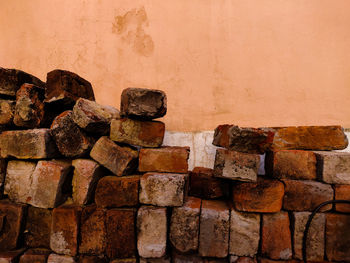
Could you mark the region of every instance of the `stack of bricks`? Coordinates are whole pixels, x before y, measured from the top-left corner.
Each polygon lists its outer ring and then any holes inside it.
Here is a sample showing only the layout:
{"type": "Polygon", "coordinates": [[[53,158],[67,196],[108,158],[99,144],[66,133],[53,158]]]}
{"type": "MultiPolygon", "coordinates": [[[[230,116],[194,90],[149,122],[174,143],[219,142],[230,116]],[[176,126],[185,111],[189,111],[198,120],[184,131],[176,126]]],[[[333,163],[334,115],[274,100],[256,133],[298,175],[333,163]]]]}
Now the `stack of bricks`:
{"type": "MultiPolygon", "coordinates": [[[[0,157],[0,262],[48,263],[93,262],[133,263],[246,262],[296,262],[301,260],[301,240],[307,219],[313,209],[324,201],[335,199],[350,199],[350,154],[330,151],[345,148],[348,140],[339,126],[271,128],[242,128],[232,125],[221,125],[216,129],[213,144],[223,148],[218,148],[213,169],[198,167],[188,172],[189,147],[171,147],[162,145],[165,129],[164,123],[154,120],[167,114],[167,101],[164,92],[157,90],[129,88],[122,91],[120,110],[96,103],[91,83],[71,72],[56,69],[48,73],[46,83],[23,71],[0,68],[0,157]],[[265,152],[266,176],[258,175],[261,156],[265,152]]],[[[350,214],[350,206],[343,204],[325,207],[314,218],[309,234],[307,255],[309,261],[350,261],[350,214]]]]}

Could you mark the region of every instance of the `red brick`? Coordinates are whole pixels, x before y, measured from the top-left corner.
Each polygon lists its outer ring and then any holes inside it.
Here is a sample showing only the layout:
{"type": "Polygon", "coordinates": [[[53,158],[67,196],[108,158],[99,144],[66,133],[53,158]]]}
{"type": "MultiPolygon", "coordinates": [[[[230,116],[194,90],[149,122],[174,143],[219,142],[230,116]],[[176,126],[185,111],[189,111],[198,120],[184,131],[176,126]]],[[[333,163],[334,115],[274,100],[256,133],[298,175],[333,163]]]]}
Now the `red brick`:
{"type": "MultiPolygon", "coordinates": [[[[20,257],[22,253],[23,255],[24,249],[19,249],[14,251],[13,251],[0,252],[0,262],[3,263],[13,263],[18,262],[18,261],[20,257]]],[[[1,251],[1,247],[0,246],[0,251],[1,251]]]]}
{"type": "Polygon", "coordinates": [[[237,257],[237,259],[236,260],[232,260],[232,256],[230,262],[231,263],[257,263],[257,262],[256,258],[246,257],[237,257]]]}
{"type": "Polygon", "coordinates": [[[73,257],[65,255],[60,255],[52,253],[53,254],[50,254],[48,258],[47,263],[72,263],[76,262],[73,257]]]}
{"type": "Polygon", "coordinates": [[[9,129],[12,125],[13,127],[13,120],[15,108],[15,104],[16,102],[12,100],[6,100],[0,99],[0,129],[9,129]]]}
{"type": "Polygon", "coordinates": [[[140,177],[138,176],[126,176],[120,177],[110,176],[106,176],[99,180],[96,190],[95,195],[95,201],[98,206],[105,207],[113,207],[134,206],[138,205],[139,199],[138,193],[140,177]]]}
{"type": "MultiPolygon", "coordinates": [[[[335,194],[335,200],[346,200],[350,201],[350,185],[336,185],[334,186],[335,194]]],[[[343,203],[345,204],[338,203],[340,204],[336,204],[335,207],[336,211],[348,213],[350,213],[350,204],[348,203],[343,203]]]]}
{"type": "Polygon", "coordinates": [[[47,261],[47,259],[50,253],[50,250],[46,249],[34,248],[36,249],[31,249],[26,251],[20,258],[20,259],[19,263],[46,263],[47,261]]]}
{"type": "Polygon", "coordinates": [[[104,257],[83,255],[82,254],[79,258],[78,263],[106,263],[108,262],[104,257]]]}
{"type": "MultiPolygon", "coordinates": [[[[296,260],[274,260],[263,258],[261,258],[260,261],[260,263],[302,263],[302,261],[296,260]]],[[[310,263],[313,261],[307,261],[310,263]]],[[[317,262],[320,263],[322,262],[317,262]]]]}

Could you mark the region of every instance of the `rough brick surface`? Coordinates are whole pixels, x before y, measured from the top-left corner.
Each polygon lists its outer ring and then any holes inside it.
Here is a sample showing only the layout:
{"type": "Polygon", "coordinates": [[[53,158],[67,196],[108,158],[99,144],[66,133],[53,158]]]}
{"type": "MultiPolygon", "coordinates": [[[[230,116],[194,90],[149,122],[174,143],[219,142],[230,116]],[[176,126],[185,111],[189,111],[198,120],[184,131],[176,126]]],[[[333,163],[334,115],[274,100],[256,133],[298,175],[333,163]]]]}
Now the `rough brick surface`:
{"type": "Polygon", "coordinates": [[[229,209],[223,201],[203,200],[200,218],[200,224],[199,247],[199,255],[203,257],[217,257],[222,258],[228,256],[229,234],[229,218],[230,214],[229,209]]]}
{"type": "Polygon", "coordinates": [[[284,192],[284,185],[280,181],[274,180],[268,180],[260,178],[257,183],[249,183],[245,182],[239,183],[233,187],[233,202],[236,210],[240,211],[253,212],[272,213],[276,212],[281,211],[284,192]]]}
{"type": "Polygon", "coordinates": [[[5,182],[6,173],[7,169],[7,163],[5,159],[0,158],[0,200],[2,197],[3,192],[2,192],[5,182]]]}
{"type": "MultiPolygon", "coordinates": [[[[78,262],[81,263],[100,263],[115,262],[113,261],[108,261],[105,257],[101,256],[84,255],[81,255],[79,258],[78,262]]],[[[125,263],[127,263],[126,261],[125,263]]]]}
{"type": "MultiPolygon", "coordinates": [[[[290,180],[285,179],[283,181],[285,185],[285,193],[283,201],[283,207],[285,210],[300,211],[313,211],[317,206],[326,201],[333,200],[333,190],[331,185],[325,184],[318,182],[312,181],[290,180]]],[[[325,211],[331,209],[331,205],[327,205],[320,211],[325,211]]]]}
{"type": "Polygon", "coordinates": [[[21,255],[24,251],[24,249],[20,249],[16,250],[3,252],[0,252],[0,262],[3,263],[11,263],[18,262],[19,259],[21,255]]]}
{"type": "Polygon", "coordinates": [[[275,178],[294,179],[301,179],[312,180],[316,179],[316,157],[314,153],[310,151],[294,150],[279,150],[281,151],[268,152],[265,159],[265,169],[267,174],[275,178]]]}
{"type": "Polygon", "coordinates": [[[133,171],[137,164],[138,152],[128,147],[122,147],[116,144],[111,140],[107,137],[101,137],[95,144],[90,153],[90,156],[96,161],[108,169],[117,176],[121,176],[133,171]]]}
{"type": "Polygon", "coordinates": [[[141,149],[139,156],[139,172],[158,172],[181,173],[188,173],[188,161],[190,149],[189,147],[164,147],[156,149],[141,149]]]}
{"type": "Polygon", "coordinates": [[[185,174],[176,174],[146,173],[141,177],[140,184],[141,188],[139,197],[140,203],[146,204],[150,204],[160,206],[181,206],[183,203],[184,196],[185,178],[185,174]]]}
{"type": "Polygon", "coordinates": [[[163,141],[165,129],[164,123],[157,121],[142,121],[124,118],[117,120],[112,120],[111,123],[110,138],[114,141],[121,143],[123,143],[145,147],[157,147],[161,146],[163,141]]]}
{"type": "Polygon", "coordinates": [[[124,89],[121,95],[121,107],[120,105],[121,114],[132,117],[147,119],[152,119],[162,117],[166,114],[167,108],[167,100],[166,95],[163,91],[159,90],[152,89],[132,88],[124,89]]]}
{"type": "Polygon", "coordinates": [[[127,176],[119,177],[111,176],[107,176],[99,180],[96,191],[95,196],[95,202],[98,206],[103,207],[113,207],[134,206],[138,205],[139,201],[138,190],[139,192],[139,186],[140,176],[127,176]]]}
{"type": "Polygon", "coordinates": [[[7,128],[11,127],[13,123],[13,119],[14,115],[15,107],[16,102],[12,100],[6,100],[0,99],[0,128],[4,129],[7,128]]]}
{"type": "Polygon", "coordinates": [[[148,258],[159,258],[164,256],[166,251],[167,231],[167,223],[166,208],[153,207],[149,206],[142,206],[137,213],[137,227],[138,231],[137,236],[137,246],[138,252],[141,257],[148,258]]]}
{"type": "Polygon", "coordinates": [[[199,224],[199,220],[201,205],[201,199],[193,197],[188,197],[183,206],[174,208],[173,209],[171,218],[169,239],[173,246],[179,251],[184,253],[192,250],[194,251],[198,249],[199,224]]]}
{"type": "Polygon", "coordinates": [[[173,251],[172,256],[173,263],[204,263],[202,258],[197,255],[190,254],[188,255],[176,253],[176,251],[173,251]]]}
{"type": "Polygon", "coordinates": [[[238,256],[249,256],[254,257],[256,253],[257,255],[260,236],[260,215],[251,213],[241,213],[231,209],[230,224],[230,234],[229,253],[238,256]]]}
{"type": "Polygon", "coordinates": [[[259,167],[260,161],[260,156],[256,154],[249,154],[233,151],[222,149],[217,149],[215,158],[214,171],[214,176],[227,179],[252,182],[257,182],[257,175],[259,167]]]}
{"type": "Polygon", "coordinates": [[[50,253],[50,250],[46,249],[38,248],[33,248],[35,249],[30,249],[25,252],[20,258],[20,259],[19,263],[46,263],[47,261],[47,259],[50,253]]]}
{"type": "Polygon", "coordinates": [[[263,221],[262,228],[262,235],[261,248],[262,254],[272,259],[281,259],[286,260],[291,259],[292,255],[292,249],[291,238],[290,225],[288,213],[284,212],[272,214],[264,214],[262,217],[263,221]]]}
{"type": "Polygon", "coordinates": [[[54,253],[50,254],[48,258],[47,263],[74,263],[76,262],[73,257],[64,255],[52,254],[54,253]]]}
{"type": "Polygon", "coordinates": [[[140,258],[139,262],[142,263],[170,263],[171,261],[171,259],[169,257],[165,256],[166,257],[158,258],[140,258]]]}
{"type": "MultiPolygon", "coordinates": [[[[336,185],[334,186],[335,194],[335,200],[346,200],[350,201],[350,185],[336,185]]],[[[350,213],[350,204],[346,203],[344,204],[338,203],[340,204],[336,204],[335,207],[336,211],[350,213]]]]}
{"type": "Polygon", "coordinates": [[[13,157],[20,159],[41,159],[52,158],[57,156],[57,149],[55,144],[51,137],[48,129],[34,129],[31,130],[6,131],[0,134],[0,142],[1,156],[2,158],[13,157]]]}
{"type": "Polygon", "coordinates": [[[246,257],[242,257],[232,256],[231,255],[229,263],[230,262],[231,263],[257,263],[257,262],[256,258],[246,257]]]}
{"type": "Polygon", "coordinates": [[[322,152],[318,151],[314,153],[316,153],[317,161],[317,172],[319,179],[327,183],[334,184],[350,184],[350,153],[342,152],[322,152]]]}

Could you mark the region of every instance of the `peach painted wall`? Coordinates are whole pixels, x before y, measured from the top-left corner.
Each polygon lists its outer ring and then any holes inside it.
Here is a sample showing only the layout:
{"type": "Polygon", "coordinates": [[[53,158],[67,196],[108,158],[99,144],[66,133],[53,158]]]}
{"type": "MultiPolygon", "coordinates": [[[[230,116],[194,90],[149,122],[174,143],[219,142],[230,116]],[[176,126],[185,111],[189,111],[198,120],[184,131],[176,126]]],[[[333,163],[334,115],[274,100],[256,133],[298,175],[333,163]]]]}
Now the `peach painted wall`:
{"type": "Polygon", "coordinates": [[[247,126],[314,125],[339,124],[350,128],[350,0],[121,0],[0,0],[0,66],[25,70],[45,80],[46,73],[56,68],[66,69],[77,73],[92,82],[98,103],[118,106],[121,89],[132,86],[162,89],[168,94],[168,114],[164,120],[168,130],[188,131],[213,130],[218,124],[231,123],[247,126]]]}

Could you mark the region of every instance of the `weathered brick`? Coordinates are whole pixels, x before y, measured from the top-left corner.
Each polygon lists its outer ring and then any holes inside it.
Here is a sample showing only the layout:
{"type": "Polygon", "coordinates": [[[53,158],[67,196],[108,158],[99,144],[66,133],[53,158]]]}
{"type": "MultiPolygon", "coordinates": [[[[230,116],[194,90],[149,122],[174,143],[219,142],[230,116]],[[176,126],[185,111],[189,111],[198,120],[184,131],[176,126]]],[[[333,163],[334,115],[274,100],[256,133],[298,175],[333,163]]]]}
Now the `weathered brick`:
{"type": "MultiPolygon", "coordinates": [[[[313,211],[317,206],[326,201],[333,200],[333,190],[331,185],[325,184],[318,182],[312,181],[290,180],[284,179],[283,181],[285,185],[285,193],[283,201],[283,207],[285,210],[300,211],[313,211]]],[[[331,205],[328,205],[321,209],[321,211],[325,211],[331,209],[331,205]]]]}
{"type": "Polygon", "coordinates": [[[249,256],[253,257],[257,254],[260,236],[260,215],[251,213],[241,213],[231,209],[230,224],[230,234],[229,253],[238,256],[249,256]]]}
{"type": "Polygon", "coordinates": [[[228,150],[224,149],[217,149],[215,158],[214,171],[214,176],[227,179],[252,182],[257,182],[257,175],[259,167],[260,161],[260,156],[256,154],[250,154],[233,151],[228,150]]]}
{"type": "Polygon", "coordinates": [[[29,206],[27,212],[26,223],[25,228],[26,230],[24,234],[24,238],[26,246],[28,247],[37,248],[35,247],[49,248],[50,240],[50,235],[52,216],[52,211],[47,209],[43,209],[29,206]]]}
{"type": "Polygon", "coordinates": [[[350,261],[350,252],[349,254],[350,248],[350,215],[340,214],[326,214],[326,256],[329,261],[350,261]]]}
{"type": "Polygon", "coordinates": [[[61,255],[55,254],[51,253],[53,254],[50,254],[48,258],[47,263],[74,263],[76,262],[73,257],[65,255],[61,255]]]}
{"type": "Polygon", "coordinates": [[[0,200],[0,215],[3,219],[2,222],[2,226],[0,234],[0,251],[4,251],[11,250],[16,248],[21,231],[22,225],[22,219],[24,216],[24,212],[25,206],[20,204],[11,203],[5,200],[0,200]]]}
{"type": "Polygon", "coordinates": [[[188,173],[188,161],[190,149],[189,147],[163,147],[161,148],[153,149],[149,149],[145,148],[140,150],[139,159],[139,172],[158,172],[181,173],[188,173]]]}
{"type": "Polygon", "coordinates": [[[294,179],[301,179],[312,180],[316,179],[316,157],[314,153],[310,151],[296,150],[279,150],[281,151],[268,152],[265,159],[265,169],[267,174],[275,178],[294,179]]]}
{"type": "Polygon", "coordinates": [[[0,141],[1,157],[3,158],[14,157],[20,159],[43,159],[56,157],[58,153],[56,146],[50,135],[49,129],[34,129],[30,130],[5,131],[0,134],[0,141]]]}
{"type": "Polygon", "coordinates": [[[33,180],[31,186],[32,198],[27,202],[35,207],[46,208],[52,208],[56,207],[61,204],[65,201],[67,197],[63,191],[63,186],[66,181],[71,170],[71,165],[69,161],[63,161],[54,160],[50,161],[39,161],[32,175],[33,180]]]}
{"type": "Polygon", "coordinates": [[[317,151],[315,152],[317,159],[317,174],[319,179],[327,183],[334,184],[350,184],[350,153],[342,152],[328,152],[324,151],[324,152],[317,151]]]}
{"type": "Polygon", "coordinates": [[[228,256],[229,238],[229,217],[230,212],[228,207],[223,201],[203,200],[202,205],[200,219],[199,251],[199,255],[203,257],[215,257],[222,258],[228,256]]]}
{"type": "Polygon", "coordinates": [[[177,251],[173,251],[172,256],[173,263],[203,263],[203,258],[199,257],[198,255],[190,254],[180,254],[175,252],[177,251]]]}
{"type": "Polygon", "coordinates": [[[46,91],[45,95],[47,103],[55,102],[59,102],[65,104],[73,105],[78,98],[83,98],[91,100],[95,100],[93,90],[91,84],[86,80],[82,78],[76,74],[68,71],[57,69],[47,73],[46,87],[46,91]]]}
{"type": "Polygon", "coordinates": [[[3,192],[2,191],[4,187],[5,180],[7,168],[7,163],[5,159],[0,158],[0,200],[2,197],[3,192]]]}
{"type": "Polygon", "coordinates": [[[137,164],[138,152],[128,147],[122,147],[118,145],[108,138],[104,136],[99,139],[95,144],[90,153],[90,156],[96,161],[105,167],[118,176],[126,175],[127,173],[132,172],[135,168],[137,164]]]}
{"type": "Polygon", "coordinates": [[[146,173],[141,177],[140,184],[140,193],[139,197],[140,203],[146,204],[150,204],[160,206],[181,206],[183,203],[184,196],[185,178],[185,174],[178,174],[146,173]]]}
{"type": "Polygon", "coordinates": [[[284,185],[280,181],[274,180],[268,180],[259,178],[257,183],[251,183],[245,182],[239,183],[233,187],[233,202],[236,210],[240,211],[253,212],[272,213],[280,211],[282,207],[282,203],[284,192],[284,185]]]}
{"type": "MultiPolygon", "coordinates": [[[[13,263],[18,262],[19,259],[21,255],[24,251],[24,249],[20,249],[12,251],[0,252],[0,262],[3,263],[13,263]]],[[[1,251],[1,247],[0,246],[0,251],[1,251]]]]}
{"type": "Polygon", "coordinates": [[[167,231],[167,223],[166,208],[162,208],[149,206],[142,206],[137,213],[137,227],[138,231],[137,236],[137,246],[138,252],[141,257],[148,258],[159,258],[164,256],[166,251],[167,231]]]}
{"type": "Polygon", "coordinates": [[[80,205],[85,205],[90,203],[94,200],[94,195],[97,183],[100,178],[104,176],[105,172],[101,166],[96,162],[92,160],[86,159],[77,159],[72,161],[72,164],[74,168],[74,172],[72,182],[73,191],[72,193],[73,203],[80,205]]]}
{"type": "Polygon", "coordinates": [[[114,141],[121,143],[123,143],[145,147],[157,147],[161,146],[163,141],[165,129],[165,124],[161,122],[157,121],[143,121],[124,118],[123,119],[113,120],[111,121],[110,138],[114,141]]]}
{"type": "MultiPolygon", "coordinates": [[[[350,185],[336,185],[334,186],[335,194],[335,200],[346,200],[350,201],[350,185]]],[[[338,203],[340,204],[336,204],[335,207],[336,211],[348,213],[350,212],[350,204],[346,203],[338,203]]]]}
{"type": "Polygon", "coordinates": [[[140,258],[140,263],[170,263],[171,261],[169,257],[165,256],[166,257],[158,258],[140,258]]]}
{"type": "Polygon", "coordinates": [[[50,247],[54,252],[67,255],[74,256],[78,253],[78,238],[79,224],[81,211],[81,207],[67,206],[61,206],[53,210],[52,217],[51,231],[50,242],[50,247]]]}
{"type": "Polygon", "coordinates": [[[166,94],[161,90],[138,88],[128,88],[124,89],[121,95],[121,107],[120,105],[121,114],[127,116],[145,119],[153,119],[157,118],[162,117],[166,114],[167,108],[167,101],[166,94]]]}
{"type": "Polygon", "coordinates": [[[46,263],[47,261],[47,259],[50,253],[50,250],[46,249],[38,248],[33,248],[35,249],[30,249],[25,252],[20,258],[19,263],[46,263]]]}
{"type": "Polygon", "coordinates": [[[86,255],[81,255],[79,258],[78,262],[81,263],[103,263],[112,262],[114,261],[109,261],[104,257],[102,255],[98,256],[86,255]]]}
{"type": "Polygon", "coordinates": [[[341,126],[299,126],[293,127],[287,127],[275,128],[275,135],[273,140],[272,149],[275,150],[281,149],[302,150],[341,150],[346,148],[348,144],[348,141],[343,129],[341,126]]]}
{"type": "MultiPolygon", "coordinates": [[[[302,261],[296,260],[273,260],[264,258],[260,258],[260,263],[302,263],[302,261]]],[[[316,262],[319,263],[326,263],[326,261],[321,261],[323,262],[316,262]]],[[[312,262],[311,260],[310,263],[312,262]]],[[[315,261],[314,263],[316,263],[315,261]]]]}
{"type": "Polygon", "coordinates": [[[286,260],[291,259],[292,255],[292,249],[291,238],[290,225],[288,213],[284,212],[278,212],[280,213],[268,214],[264,214],[262,217],[262,235],[261,248],[262,254],[272,259],[281,259],[286,260]]]}
{"type": "Polygon", "coordinates": [[[203,262],[206,263],[227,263],[227,259],[225,258],[203,258],[203,262]]]}
{"type": "Polygon", "coordinates": [[[79,246],[79,253],[94,254],[98,255],[104,253],[106,246],[106,240],[107,242],[106,235],[107,235],[106,230],[105,221],[106,215],[106,211],[103,209],[96,209],[96,206],[89,206],[83,208],[81,216],[80,231],[80,237],[81,235],[79,246]]]}
{"type": "Polygon", "coordinates": [[[12,126],[13,124],[13,119],[14,115],[15,107],[16,102],[12,100],[6,100],[0,99],[0,128],[8,128],[12,126]]]}
{"type": "Polygon", "coordinates": [[[185,252],[194,251],[198,249],[199,224],[199,220],[201,205],[201,199],[193,197],[188,197],[183,206],[174,208],[172,213],[170,227],[170,232],[169,239],[173,246],[179,251],[185,253],[185,252]]]}
{"type": "Polygon", "coordinates": [[[108,210],[106,215],[107,217],[106,225],[107,233],[107,247],[106,251],[107,255],[110,259],[119,258],[128,258],[136,256],[136,232],[135,221],[136,209],[111,209],[113,210],[108,210]]]}
{"type": "Polygon", "coordinates": [[[239,257],[231,255],[230,260],[229,262],[232,263],[257,263],[257,262],[256,258],[246,257],[239,257]]]}
{"type": "MultiPolygon", "coordinates": [[[[115,259],[109,262],[112,263],[137,263],[137,259],[135,258],[127,258],[123,259],[115,259]]],[[[140,260],[141,262],[141,259],[140,260]]]]}
{"type": "MultiPolygon", "coordinates": [[[[313,219],[310,226],[308,233],[308,238],[306,243],[307,251],[307,260],[312,261],[323,261],[324,255],[324,247],[325,239],[324,241],[325,227],[325,213],[317,213],[313,219]]],[[[294,257],[298,259],[302,260],[302,250],[303,238],[306,224],[312,212],[293,212],[294,218],[294,257]]]]}
{"type": "Polygon", "coordinates": [[[226,125],[219,125],[215,130],[213,142],[214,145],[226,148],[230,150],[247,153],[256,153],[261,154],[265,152],[271,146],[273,139],[274,131],[270,129],[256,128],[244,128],[233,125],[226,125]]]}
{"type": "Polygon", "coordinates": [[[95,202],[98,206],[103,207],[113,207],[134,206],[138,205],[139,201],[138,190],[139,192],[139,186],[140,176],[127,176],[119,177],[111,176],[107,176],[99,180],[96,190],[95,197],[95,202]]]}
{"type": "Polygon", "coordinates": [[[77,100],[77,101],[73,109],[73,119],[76,124],[81,128],[88,132],[97,134],[104,135],[108,134],[110,129],[110,123],[112,119],[120,119],[119,112],[116,108],[109,106],[104,106],[97,103],[93,101],[81,98],[77,100]]]}

